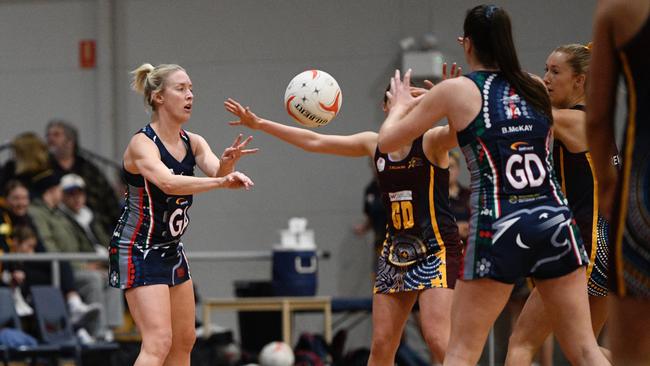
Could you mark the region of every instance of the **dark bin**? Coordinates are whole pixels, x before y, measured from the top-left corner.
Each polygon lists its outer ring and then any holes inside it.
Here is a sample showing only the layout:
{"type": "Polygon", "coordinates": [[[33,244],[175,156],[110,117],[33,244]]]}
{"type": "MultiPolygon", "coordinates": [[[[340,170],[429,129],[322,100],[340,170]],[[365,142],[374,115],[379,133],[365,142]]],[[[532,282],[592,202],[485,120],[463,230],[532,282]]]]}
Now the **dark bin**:
{"type": "MultiPolygon", "coordinates": [[[[281,331],[282,327],[281,320],[281,312],[277,311],[257,311],[253,312],[238,312],[238,318],[240,337],[242,350],[254,354],[258,354],[265,345],[273,341],[282,341],[282,336],[281,331]]],[[[235,297],[265,297],[274,296],[272,282],[270,281],[234,281],[235,297]]]]}

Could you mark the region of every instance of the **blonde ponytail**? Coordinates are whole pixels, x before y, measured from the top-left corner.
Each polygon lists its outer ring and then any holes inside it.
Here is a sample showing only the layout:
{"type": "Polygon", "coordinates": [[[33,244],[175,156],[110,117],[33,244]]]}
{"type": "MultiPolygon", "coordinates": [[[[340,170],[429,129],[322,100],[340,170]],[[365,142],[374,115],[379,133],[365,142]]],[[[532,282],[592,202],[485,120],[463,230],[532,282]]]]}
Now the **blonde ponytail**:
{"type": "Polygon", "coordinates": [[[132,89],[139,93],[144,95],[145,104],[155,111],[156,107],[152,98],[153,94],[162,90],[165,85],[165,81],[169,74],[176,71],[185,71],[181,66],[174,64],[162,64],[155,67],[149,63],[145,63],[140,66],[131,72],[133,76],[131,84],[132,89]]]}
{"type": "Polygon", "coordinates": [[[147,75],[154,70],[153,64],[145,63],[140,66],[131,72],[133,78],[131,84],[131,88],[140,94],[144,94],[146,82],[147,75]]]}

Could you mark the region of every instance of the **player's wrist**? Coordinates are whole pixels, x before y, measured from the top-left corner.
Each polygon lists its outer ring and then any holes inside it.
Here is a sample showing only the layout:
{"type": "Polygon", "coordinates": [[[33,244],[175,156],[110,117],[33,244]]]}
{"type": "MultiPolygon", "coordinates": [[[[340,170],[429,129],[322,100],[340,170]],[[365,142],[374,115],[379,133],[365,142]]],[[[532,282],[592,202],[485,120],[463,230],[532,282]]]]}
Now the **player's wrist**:
{"type": "Polygon", "coordinates": [[[225,176],[229,174],[234,171],[235,166],[235,162],[225,162],[221,161],[220,164],[219,168],[215,176],[216,178],[220,178],[225,176]]]}
{"type": "Polygon", "coordinates": [[[215,178],[217,183],[217,187],[219,188],[223,188],[223,187],[227,186],[228,179],[224,176],[219,176],[215,178]]]}
{"type": "Polygon", "coordinates": [[[396,103],[395,105],[391,107],[389,114],[397,117],[401,117],[405,115],[409,109],[410,109],[408,104],[406,103],[396,103]]]}
{"type": "Polygon", "coordinates": [[[259,118],[256,118],[254,124],[253,122],[252,128],[258,130],[264,130],[265,127],[268,126],[268,120],[261,118],[257,117],[259,118]]]}

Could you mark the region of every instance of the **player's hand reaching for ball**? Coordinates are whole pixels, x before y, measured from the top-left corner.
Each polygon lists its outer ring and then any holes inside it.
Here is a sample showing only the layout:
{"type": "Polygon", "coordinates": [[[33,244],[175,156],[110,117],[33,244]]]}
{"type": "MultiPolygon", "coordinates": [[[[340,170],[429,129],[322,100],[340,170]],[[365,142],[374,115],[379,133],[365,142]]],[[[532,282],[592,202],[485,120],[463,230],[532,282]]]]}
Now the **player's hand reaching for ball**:
{"type": "Polygon", "coordinates": [[[396,70],[394,75],[390,81],[390,90],[386,92],[386,96],[387,96],[391,106],[391,111],[400,110],[400,113],[406,113],[417,104],[418,100],[422,95],[415,97],[412,94],[410,82],[411,76],[411,71],[410,69],[404,74],[404,78],[401,77],[400,70],[396,70]]]}
{"type": "MultiPolygon", "coordinates": [[[[447,63],[445,62],[442,66],[442,80],[444,80],[458,77],[462,75],[462,67],[457,65],[454,61],[452,64],[449,75],[447,72],[447,63]]],[[[433,86],[433,82],[432,84],[429,80],[430,85],[428,88],[434,87],[433,86]]],[[[428,81],[428,80],[425,80],[425,84],[428,81]]]]}
{"type": "Polygon", "coordinates": [[[223,180],[222,187],[223,188],[235,189],[239,189],[243,188],[248,190],[254,186],[254,184],[252,180],[244,174],[240,172],[236,171],[226,175],[220,178],[223,180]]]}
{"type": "Polygon", "coordinates": [[[251,111],[249,107],[244,107],[238,102],[232,98],[228,98],[224,103],[225,109],[240,119],[237,121],[232,121],[228,123],[232,126],[237,126],[241,125],[253,129],[260,129],[260,118],[251,111]]]}

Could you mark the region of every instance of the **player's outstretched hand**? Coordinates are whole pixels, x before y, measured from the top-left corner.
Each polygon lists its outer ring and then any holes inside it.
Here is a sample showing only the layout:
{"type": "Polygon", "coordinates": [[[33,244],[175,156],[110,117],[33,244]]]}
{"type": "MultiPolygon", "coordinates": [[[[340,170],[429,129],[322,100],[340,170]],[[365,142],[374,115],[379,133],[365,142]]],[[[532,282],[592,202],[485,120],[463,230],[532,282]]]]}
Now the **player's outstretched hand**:
{"type": "Polygon", "coordinates": [[[389,100],[392,109],[395,109],[396,107],[403,108],[408,111],[418,102],[418,100],[422,95],[415,97],[412,94],[410,82],[411,76],[411,70],[409,69],[404,75],[403,80],[399,69],[397,69],[394,76],[390,79],[390,90],[386,94],[389,100]]]}
{"type": "MultiPolygon", "coordinates": [[[[442,79],[444,80],[461,76],[462,72],[462,67],[460,66],[456,66],[458,65],[454,62],[451,67],[449,75],[447,72],[447,63],[443,63],[442,68],[442,79]]],[[[426,83],[429,80],[425,80],[425,85],[426,83]]],[[[432,88],[433,84],[433,83],[430,82],[432,88]]]]}
{"type": "MultiPolygon", "coordinates": [[[[462,72],[462,67],[459,66],[454,62],[451,67],[448,74],[448,64],[443,62],[442,69],[442,80],[450,79],[461,76],[462,72]]],[[[411,94],[416,98],[424,94],[436,84],[426,78],[423,82],[425,88],[415,87],[411,87],[411,94]]]]}
{"type": "Polygon", "coordinates": [[[259,129],[259,124],[260,118],[251,111],[249,106],[244,108],[239,102],[231,98],[229,98],[224,102],[224,106],[226,110],[234,115],[240,119],[237,121],[232,121],[228,123],[232,126],[237,126],[241,125],[253,129],[259,129]]]}

